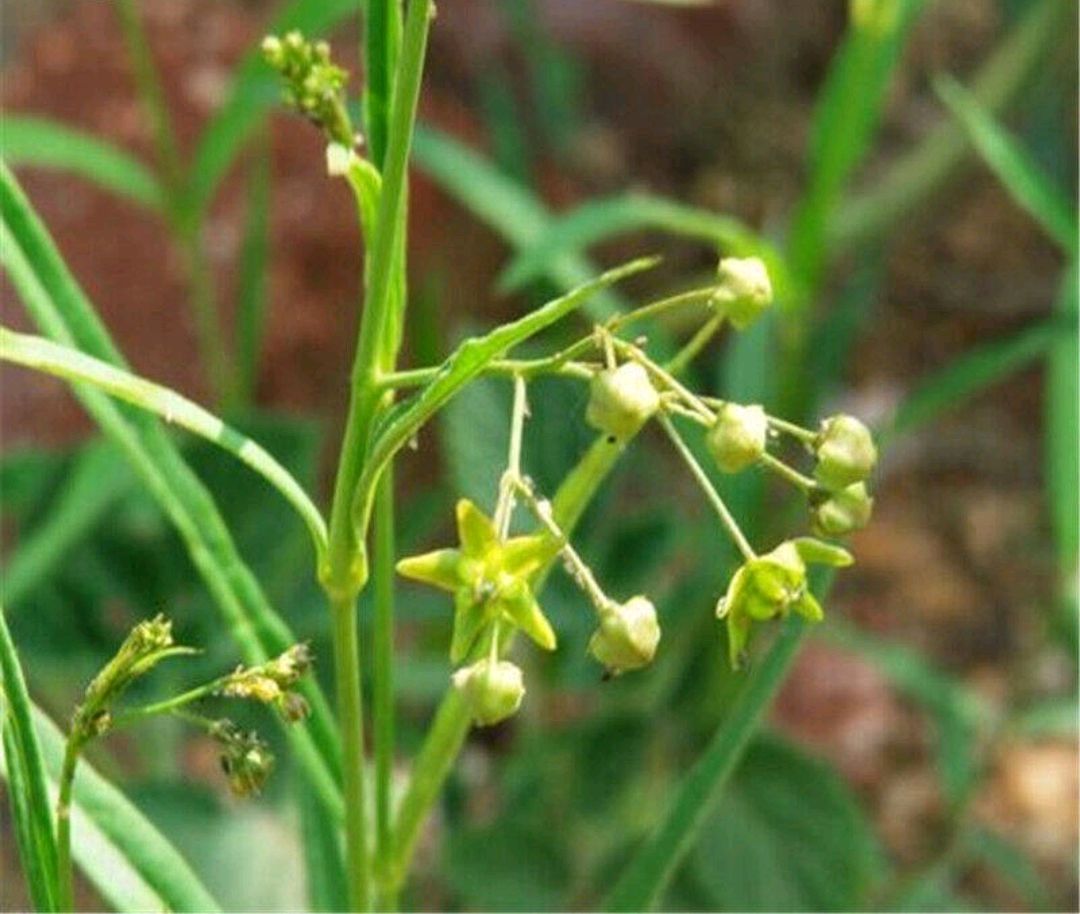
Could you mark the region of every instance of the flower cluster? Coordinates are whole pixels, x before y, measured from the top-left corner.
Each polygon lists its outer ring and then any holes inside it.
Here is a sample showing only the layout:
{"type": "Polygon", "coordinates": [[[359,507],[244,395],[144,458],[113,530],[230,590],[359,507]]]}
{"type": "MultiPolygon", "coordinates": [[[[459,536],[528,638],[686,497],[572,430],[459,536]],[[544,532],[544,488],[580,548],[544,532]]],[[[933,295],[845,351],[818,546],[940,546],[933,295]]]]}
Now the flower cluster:
{"type": "MultiPolygon", "coordinates": [[[[716,607],[716,615],[726,623],[730,661],[737,668],[746,655],[754,624],[797,614],[812,622],[822,619],[823,610],[808,588],[808,565],[843,567],[853,562],[849,551],[819,538],[797,536],[760,555],[753,548],[672,420],[687,420],[703,428],[705,447],[720,474],[735,474],[759,466],[798,488],[807,499],[811,529],[817,537],[840,537],[868,523],[873,505],[866,486],[878,456],[870,433],[860,421],[844,414],[826,418],[816,432],[769,416],[761,404],[740,404],[693,393],[635,344],[616,337],[616,330],[636,317],[633,312],[610,322],[544,365],[567,366],[571,359],[595,347],[600,363],[574,362],[572,376],[589,378],[589,394],[584,421],[621,447],[656,418],[689,466],[744,558],[716,607]],[[815,462],[807,476],[770,451],[783,435],[795,439],[815,462]]],[[[523,377],[516,375],[509,464],[500,487],[494,519],[486,517],[473,503],[463,499],[456,508],[459,546],[401,560],[397,569],[404,575],[454,594],[454,625],[449,656],[454,664],[473,661],[455,671],[451,681],[479,726],[501,722],[519,709],[525,693],[522,671],[499,653],[500,633],[520,629],[545,650],[555,649],[556,637],[532,590],[537,575],[558,555],[596,612],[597,624],[587,651],[613,675],[649,665],[658,650],[661,632],[656,606],[642,594],[621,602],[608,597],[569,542],[551,507],[520,472],[520,440],[525,412],[523,377]],[[516,498],[527,504],[538,522],[537,533],[510,538],[507,533],[516,498]]],[[[771,305],[773,294],[769,274],[760,258],[722,258],[715,284],[700,297],[711,314],[712,330],[726,321],[739,330],[751,325],[771,305]]],[[[692,299],[692,293],[648,305],[638,311],[653,314],[692,299]]]]}
{"type": "Polygon", "coordinates": [[[347,71],[331,62],[329,45],[324,41],[309,42],[299,31],[293,30],[281,38],[272,35],[265,38],[262,44],[263,55],[268,64],[281,75],[284,82],[283,97],[286,104],[301,113],[324,132],[328,140],[352,149],[356,141],[346,106],[345,89],[348,78],[347,71]]]}
{"type": "Polygon", "coordinates": [[[305,644],[298,644],[291,647],[276,658],[254,667],[240,667],[224,679],[218,693],[224,697],[249,699],[275,707],[287,721],[294,722],[304,718],[311,712],[307,702],[294,688],[301,678],[311,668],[312,658],[310,648],[305,644]]]}

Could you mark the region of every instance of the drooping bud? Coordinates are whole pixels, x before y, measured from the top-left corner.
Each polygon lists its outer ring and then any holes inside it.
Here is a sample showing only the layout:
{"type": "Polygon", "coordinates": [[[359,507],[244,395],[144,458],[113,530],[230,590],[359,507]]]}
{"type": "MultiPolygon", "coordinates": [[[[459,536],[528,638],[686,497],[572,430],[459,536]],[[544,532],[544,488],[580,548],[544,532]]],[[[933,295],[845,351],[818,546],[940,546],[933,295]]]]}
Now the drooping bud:
{"type": "Polygon", "coordinates": [[[769,307],[773,299],[772,285],[764,262],[758,257],[739,258],[727,257],[720,260],[718,267],[718,286],[711,299],[712,306],[726,317],[736,329],[743,329],[753,323],[762,312],[769,307]]]}
{"type": "Polygon", "coordinates": [[[816,504],[812,503],[811,514],[813,531],[818,535],[834,537],[843,536],[866,526],[869,522],[872,513],[873,499],[868,493],[865,483],[859,482],[832,493],[816,504]]]}
{"type": "Polygon", "coordinates": [[[275,759],[266,744],[253,732],[243,732],[229,721],[220,721],[211,733],[222,746],[221,765],[231,792],[238,797],[246,797],[259,794],[273,770],[275,759]]]}
{"type": "Polygon", "coordinates": [[[743,405],[729,402],[720,407],[715,421],[707,436],[707,445],[722,472],[736,473],[755,463],[765,452],[768,427],[765,411],[758,405],[743,405]]]}
{"type": "Polygon", "coordinates": [[[525,692],[522,670],[511,662],[502,660],[493,662],[485,658],[453,673],[453,685],[466,702],[474,723],[480,726],[493,725],[513,715],[519,708],[525,692]]]}
{"type": "Polygon", "coordinates": [[[601,611],[600,625],[591,637],[588,647],[589,652],[609,670],[617,674],[641,668],[649,664],[654,657],[661,634],[654,605],[646,597],[638,595],[622,604],[611,603],[606,610],[601,611]]]}
{"type": "Polygon", "coordinates": [[[275,704],[284,719],[289,723],[296,723],[308,717],[310,713],[310,705],[303,696],[296,692],[288,691],[283,693],[275,704]]]}
{"type": "Polygon", "coordinates": [[[865,481],[870,475],[877,461],[877,450],[870,432],[862,422],[850,415],[836,415],[823,421],[814,443],[814,449],[818,462],[815,472],[815,478],[830,491],[839,491],[855,483],[865,481]]]}
{"type": "Polygon", "coordinates": [[[631,438],[658,409],[660,404],[659,396],[644,367],[635,362],[628,362],[616,367],[600,371],[592,378],[586,416],[587,422],[595,428],[619,439],[631,438]]]}

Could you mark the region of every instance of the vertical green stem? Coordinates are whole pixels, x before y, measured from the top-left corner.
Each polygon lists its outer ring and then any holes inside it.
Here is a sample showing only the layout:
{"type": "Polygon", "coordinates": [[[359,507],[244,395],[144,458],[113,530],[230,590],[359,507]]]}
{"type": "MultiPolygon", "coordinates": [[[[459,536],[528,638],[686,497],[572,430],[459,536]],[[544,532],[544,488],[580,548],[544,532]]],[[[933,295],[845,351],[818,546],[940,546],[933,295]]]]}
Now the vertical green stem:
{"type": "Polygon", "coordinates": [[[332,601],[334,656],[338,711],[345,758],[343,792],[345,807],[346,867],[350,911],[365,912],[370,906],[370,861],[367,845],[364,775],[363,722],[358,630],[355,597],[346,596],[332,601]]]}
{"type": "Polygon", "coordinates": [[[57,831],[57,872],[58,890],[57,899],[59,911],[64,912],[74,911],[73,884],[73,872],[71,852],[70,808],[74,778],[81,743],[73,733],[68,739],[63,760],[59,783],[59,794],[56,809],[57,831]]]}
{"type": "Polygon", "coordinates": [[[394,642],[394,574],[395,541],[393,471],[391,465],[384,473],[379,485],[375,502],[373,579],[375,608],[373,642],[373,703],[375,768],[376,874],[379,886],[379,907],[388,911],[396,908],[396,893],[387,878],[392,850],[392,820],[391,797],[395,739],[393,673],[394,642]]]}
{"type": "Polygon", "coordinates": [[[372,160],[378,168],[382,167],[387,145],[389,110],[393,87],[392,83],[401,37],[400,0],[365,0],[364,40],[365,88],[364,94],[366,127],[372,160]]]}
{"type": "MultiPolygon", "coordinates": [[[[319,575],[330,602],[334,620],[334,647],[339,709],[345,759],[346,865],[350,905],[355,912],[369,909],[371,861],[366,842],[363,785],[366,764],[362,736],[362,705],[356,599],[368,580],[365,533],[354,526],[351,507],[363,469],[372,423],[387,404],[381,383],[382,373],[392,370],[396,349],[398,313],[404,304],[402,242],[406,226],[407,168],[432,11],[431,0],[412,0],[409,7],[388,122],[388,135],[375,228],[370,244],[364,308],[353,365],[349,408],[334,489],[327,560],[319,575]]],[[[389,675],[392,662],[392,595],[389,586],[393,555],[392,528],[382,524],[377,539],[379,578],[383,580],[376,667],[382,674],[377,690],[382,701],[376,712],[376,730],[385,765],[380,765],[388,803],[392,742],[392,696],[389,675]]],[[[393,516],[392,488],[388,478],[379,487],[384,514],[393,516]]]]}

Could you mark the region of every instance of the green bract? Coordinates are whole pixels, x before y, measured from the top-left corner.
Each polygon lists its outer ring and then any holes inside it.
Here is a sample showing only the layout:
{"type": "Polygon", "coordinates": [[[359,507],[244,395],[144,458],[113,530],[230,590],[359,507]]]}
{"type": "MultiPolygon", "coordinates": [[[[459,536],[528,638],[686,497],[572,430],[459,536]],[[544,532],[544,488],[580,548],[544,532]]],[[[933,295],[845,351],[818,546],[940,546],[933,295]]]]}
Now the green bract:
{"type": "Polygon", "coordinates": [[[726,473],[736,473],[755,463],[765,452],[768,428],[766,414],[760,405],[743,405],[735,403],[725,403],[719,408],[716,419],[707,436],[707,445],[719,468],[726,473]]]}
{"type": "Polygon", "coordinates": [[[758,257],[739,258],[729,257],[720,260],[718,267],[718,287],[711,300],[713,307],[722,314],[738,329],[743,329],[751,324],[773,301],[772,285],[764,262],[758,257]]]}
{"type": "Polygon", "coordinates": [[[623,604],[611,603],[600,611],[600,625],[589,640],[588,651],[610,671],[617,674],[643,667],[649,664],[654,657],[661,634],[654,605],[646,597],[638,595],[623,604]]]}
{"type": "Polygon", "coordinates": [[[486,625],[501,619],[521,629],[543,649],[554,650],[557,638],[533,594],[528,578],[554,557],[560,546],[548,535],[532,535],[500,540],[493,522],[466,498],[458,502],[456,512],[460,548],[446,548],[398,561],[396,568],[403,576],[453,592],[455,600],[455,620],[450,652],[451,661],[456,663],[464,659],[486,625]]]}
{"type": "Polygon", "coordinates": [[[483,726],[493,725],[513,715],[519,708],[525,692],[521,669],[511,662],[501,660],[493,661],[486,658],[455,672],[452,683],[465,700],[474,723],[483,726]]]}
{"type": "Polygon", "coordinates": [[[869,495],[865,483],[859,482],[832,493],[812,506],[811,512],[813,529],[816,534],[826,536],[842,536],[864,527],[870,522],[873,506],[873,498],[869,495]]]}
{"type": "Polygon", "coordinates": [[[817,540],[805,537],[784,542],[769,553],[748,560],[737,570],[730,583],[726,594],[717,602],[716,615],[727,621],[730,658],[733,667],[739,668],[748,640],[752,622],[767,620],[787,615],[792,609],[813,623],[823,618],[822,607],[806,587],[807,562],[838,567],[850,565],[854,559],[845,549],[817,540]]]}
{"type": "Polygon", "coordinates": [[[657,410],[660,404],[659,396],[643,366],[635,362],[627,362],[615,368],[604,369],[593,376],[590,386],[590,395],[585,418],[591,426],[621,440],[631,438],[657,410]]]}
{"type": "Polygon", "coordinates": [[[850,415],[836,415],[823,421],[813,447],[818,461],[814,477],[829,490],[838,491],[858,482],[865,481],[870,475],[877,461],[877,450],[870,432],[862,422],[850,415]]]}

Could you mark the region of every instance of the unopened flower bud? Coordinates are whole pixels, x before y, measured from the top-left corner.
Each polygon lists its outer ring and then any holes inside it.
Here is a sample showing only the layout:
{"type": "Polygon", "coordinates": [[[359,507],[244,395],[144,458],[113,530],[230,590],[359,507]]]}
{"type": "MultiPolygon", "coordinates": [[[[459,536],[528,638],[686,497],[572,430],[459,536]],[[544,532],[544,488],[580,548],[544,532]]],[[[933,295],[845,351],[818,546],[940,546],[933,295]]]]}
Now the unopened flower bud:
{"type": "Polygon", "coordinates": [[[818,461],[814,477],[829,490],[838,491],[869,477],[877,461],[877,450],[870,432],[862,422],[850,415],[837,415],[824,420],[814,443],[814,450],[818,461]]]}
{"type": "Polygon", "coordinates": [[[455,672],[453,676],[453,685],[464,699],[475,724],[482,726],[493,725],[513,715],[519,708],[525,692],[522,670],[511,662],[501,660],[493,662],[486,658],[455,672]]]}
{"type": "Polygon", "coordinates": [[[622,604],[611,604],[609,608],[601,612],[600,625],[591,637],[588,648],[590,653],[607,668],[616,674],[641,668],[650,663],[654,657],[661,634],[654,604],[644,596],[636,596],[622,604]]]}
{"type": "Polygon", "coordinates": [[[718,270],[718,286],[711,299],[711,303],[716,310],[726,316],[734,327],[742,329],[750,325],[772,303],[773,297],[772,285],[764,262],[758,257],[739,258],[729,257],[720,259],[718,270]]]}
{"type": "Polygon", "coordinates": [[[814,532],[819,535],[834,537],[842,536],[864,527],[868,524],[872,513],[873,499],[868,493],[865,483],[859,482],[832,493],[818,503],[812,506],[812,524],[814,532]]]}
{"type": "Polygon", "coordinates": [[[636,362],[627,362],[615,368],[606,369],[594,375],[590,387],[590,396],[586,413],[586,421],[595,428],[619,439],[626,439],[634,435],[657,410],[660,404],[659,396],[651,381],[645,368],[636,362]]]}
{"type": "Polygon", "coordinates": [[[729,473],[739,472],[759,460],[765,452],[768,428],[766,414],[760,405],[743,405],[729,402],[720,407],[717,417],[707,436],[707,446],[722,471],[729,473]]]}

